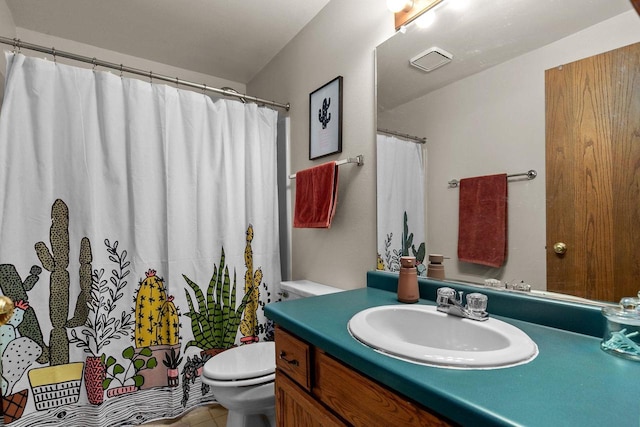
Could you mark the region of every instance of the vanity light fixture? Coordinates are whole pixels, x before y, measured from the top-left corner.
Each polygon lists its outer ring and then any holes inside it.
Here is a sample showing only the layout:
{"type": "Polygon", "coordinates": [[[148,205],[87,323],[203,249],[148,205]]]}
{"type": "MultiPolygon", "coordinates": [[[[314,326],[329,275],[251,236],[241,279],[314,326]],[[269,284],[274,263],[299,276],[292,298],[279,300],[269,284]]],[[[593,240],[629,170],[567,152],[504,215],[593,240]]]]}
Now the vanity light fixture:
{"type": "Polygon", "coordinates": [[[395,28],[397,31],[411,22],[412,22],[422,15],[442,2],[444,0],[415,0],[411,1],[395,0],[387,0],[387,6],[395,15],[395,28]]]}
{"type": "Polygon", "coordinates": [[[436,47],[432,47],[411,58],[409,62],[413,66],[427,72],[432,71],[451,62],[453,55],[443,49],[436,47]]]}

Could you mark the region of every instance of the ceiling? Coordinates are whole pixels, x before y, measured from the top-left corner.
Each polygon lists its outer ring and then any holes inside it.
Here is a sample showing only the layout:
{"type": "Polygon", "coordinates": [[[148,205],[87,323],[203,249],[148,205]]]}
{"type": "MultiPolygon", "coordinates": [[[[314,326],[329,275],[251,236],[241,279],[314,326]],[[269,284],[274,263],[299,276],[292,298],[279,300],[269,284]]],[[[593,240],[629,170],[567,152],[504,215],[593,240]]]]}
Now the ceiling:
{"type": "Polygon", "coordinates": [[[142,58],[246,84],[330,1],[328,0],[85,0],[6,0],[16,26],[22,28],[99,47],[142,58]]]}
{"type": "Polygon", "coordinates": [[[629,0],[500,0],[482,1],[466,0],[466,9],[455,9],[453,1],[444,1],[435,11],[437,19],[430,27],[422,29],[411,23],[405,33],[398,32],[377,48],[378,68],[378,107],[380,111],[389,110],[451,83],[553,42],[609,18],[633,9],[629,0]],[[428,73],[409,65],[409,60],[425,50],[435,46],[453,54],[453,60],[448,64],[428,73]]]}

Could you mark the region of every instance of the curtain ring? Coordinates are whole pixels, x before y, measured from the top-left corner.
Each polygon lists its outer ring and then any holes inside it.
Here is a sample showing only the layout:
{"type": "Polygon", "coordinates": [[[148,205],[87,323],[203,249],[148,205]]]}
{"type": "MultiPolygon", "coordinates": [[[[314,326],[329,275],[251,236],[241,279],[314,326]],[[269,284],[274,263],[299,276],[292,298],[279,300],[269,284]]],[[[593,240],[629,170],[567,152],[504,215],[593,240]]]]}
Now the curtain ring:
{"type": "Polygon", "coordinates": [[[179,79],[177,76],[175,79],[176,88],[179,88],[179,79]]]}
{"type": "Polygon", "coordinates": [[[120,77],[122,80],[123,76],[123,64],[120,64],[120,77]]]}
{"type": "Polygon", "coordinates": [[[205,84],[203,84],[202,92],[204,96],[204,93],[205,95],[207,89],[207,85],[205,84]]]}
{"type": "Polygon", "coordinates": [[[149,79],[151,81],[149,81],[151,85],[153,82],[153,75],[152,71],[149,71],[149,79]]]}
{"type": "Polygon", "coordinates": [[[96,57],[93,57],[92,62],[93,66],[92,70],[93,68],[93,71],[95,71],[97,66],[96,61],[96,57]]]}
{"type": "Polygon", "coordinates": [[[56,51],[55,47],[52,47],[52,51],[53,59],[54,63],[57,63],[56,51]]]}

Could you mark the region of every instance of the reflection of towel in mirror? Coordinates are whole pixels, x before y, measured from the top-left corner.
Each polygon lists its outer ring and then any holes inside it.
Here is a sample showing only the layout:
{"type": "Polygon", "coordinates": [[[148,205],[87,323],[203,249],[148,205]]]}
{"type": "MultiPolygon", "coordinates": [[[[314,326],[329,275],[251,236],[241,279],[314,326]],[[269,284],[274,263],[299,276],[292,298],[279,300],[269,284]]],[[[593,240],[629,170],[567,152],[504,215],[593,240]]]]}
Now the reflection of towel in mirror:
{"type": "Polygon", "coordinates": [[[334,216],[337,202],[338,182],[338,168],[335,162],[328,162],[296,173],[296,189],[294,219],[294,228],[329,228],[334,216]]]}
{"type": "Polygon", "coordinates": [[[506,174],[493,175],[462,179],[460,182],[459,209],[458,257],[460,261],[495,267],[499,267],[504,264],[507,253],[507,178],[506,174]]]}

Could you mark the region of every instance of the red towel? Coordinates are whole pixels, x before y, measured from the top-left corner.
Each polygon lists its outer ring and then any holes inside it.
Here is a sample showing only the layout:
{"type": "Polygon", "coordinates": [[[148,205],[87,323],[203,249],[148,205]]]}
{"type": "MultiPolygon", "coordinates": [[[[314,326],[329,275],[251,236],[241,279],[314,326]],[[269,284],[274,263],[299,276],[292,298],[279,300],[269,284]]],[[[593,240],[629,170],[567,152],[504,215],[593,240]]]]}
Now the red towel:
{"type": "Polygon", "coordinates": [[[296,189],[294,219],[294,228],[329,228],[334,216],[337,202],[338,182],[338,168],[335,162],[328,162],[296,173],[296,189]]]}
{"type": "Polygon", "coordinates": [[[505,261],[507,253],[507,178],[506,174],[461,179],[460,184],[459,209],[458,257],[460,261],[495,267],[501,267],[505,261]]]}

